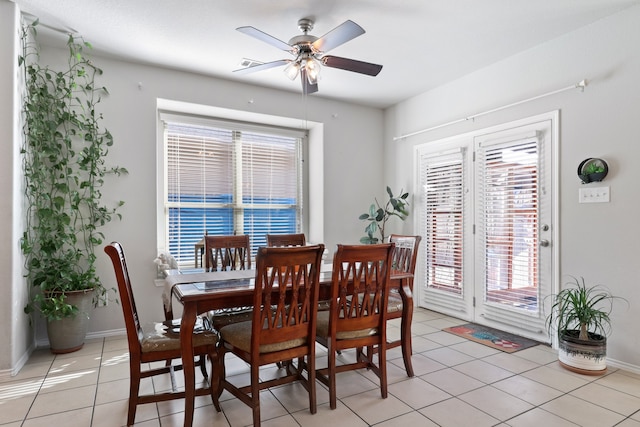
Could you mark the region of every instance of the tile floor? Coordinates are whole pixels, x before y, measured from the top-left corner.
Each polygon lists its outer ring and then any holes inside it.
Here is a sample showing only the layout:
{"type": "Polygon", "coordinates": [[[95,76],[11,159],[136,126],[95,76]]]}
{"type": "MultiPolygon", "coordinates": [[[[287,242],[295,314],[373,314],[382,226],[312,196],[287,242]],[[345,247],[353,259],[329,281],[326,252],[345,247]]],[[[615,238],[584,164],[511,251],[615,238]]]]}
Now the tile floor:
{"type": "MultiPolygon", "coordinates": [[[[307,394],[299,384],[292,384],[264,391],[261,396],[263,426],[381,426],[497,426],[501,427],[554,426],[640,426],[640,375],[614,369],[600,377],[581,376],[562,369],[557,363],[555,352],[543,344],[510,355],[441,331],[445,327],[466,322],[419,308],[414,314],[413,335],[415,378],[407,378],[399,349],[389,351],[388,373],[389,397],[381,400],[376,376],[367,371],[338,374],[338,408],[329,410],[327,389],[318,383],[318,413],[313,415],[308,412],[307,394]]],[[[88,341],[80,352],[53,357],[47,350],[37,351],[17,376],[0,384],[0,427],[119,427],[125,425],[128,393],[128,356],[126,340],[118,337],[88,341]]],[[[222,397],[222,413],[217,413],[208,397],[197,398],[194,426],[245,426],[251,424],[251,410],[225,392],[222,397]]],[[[138,406],[135,426],[161,427],[183,426],[183,406],[181,400],[138,406]]],[[[246,375],[246,366],[227,356],[228,376],[246,375]]],[[[148,383],[143,386],[159,390],[168,389],[168,377],[148,383]]],[[[264,375],[274,375],[276,366],[264,369],[264,375]]],[[[390,334],[399,334],[399,329],[397,323],[390,328],[390,334]]],[[[326,363],[326,354],[319,353],[319,363],[326,363]]],[[[351,357],[352,353],[344,352],[343,357],[351,357]]]]}

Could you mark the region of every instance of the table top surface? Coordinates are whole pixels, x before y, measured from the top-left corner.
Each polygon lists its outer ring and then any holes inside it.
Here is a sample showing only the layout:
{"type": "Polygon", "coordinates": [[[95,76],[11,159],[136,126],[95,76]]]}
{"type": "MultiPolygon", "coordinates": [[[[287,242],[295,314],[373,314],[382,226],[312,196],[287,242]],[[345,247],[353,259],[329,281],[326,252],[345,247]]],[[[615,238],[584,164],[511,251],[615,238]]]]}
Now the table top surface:
{"type": "MultiPolygon", "coordinates": [[[[188,269],[190,270],[169,271],[165,281],[165,292],[172,293],[180,300],[195,298],[214,298],[231,294],[253,293],[256,269],[207,272],[201,269],[188,269]]],[[[324,262],[321,267],[320,280],[321,285],[331,284],[333,264],[324,262]]],[[[395,280],[413,277],[410,273],[393,272],[391,278],[395,280]]]]}

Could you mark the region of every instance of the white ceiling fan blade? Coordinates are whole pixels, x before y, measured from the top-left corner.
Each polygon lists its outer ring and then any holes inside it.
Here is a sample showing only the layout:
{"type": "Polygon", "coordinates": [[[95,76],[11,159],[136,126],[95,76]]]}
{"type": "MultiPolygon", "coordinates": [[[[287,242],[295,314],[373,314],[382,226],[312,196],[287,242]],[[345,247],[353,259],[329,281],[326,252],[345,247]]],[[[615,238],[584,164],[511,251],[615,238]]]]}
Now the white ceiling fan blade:
{"type": "Polygon", "coordinates": [[[326,52],[355,38],[365,33],[365,30],[353,21],[347,20],[312,43],[312,48],[319,52],[326,52]]]}
{"type": "Polygon", "coordinates": [[[241,74],[247,74],[268,69],[288,64],[292,60],[278,60],[261,64],[243,68],[233,70],[234,73],[241,74]]]}
{"type": "Polygon", "coordinates": [[[238,31],[258,39],[279,49],[286,51],[292,52],[293,50],[292,46],[266,33],[251,26],[245,26],[241,27],[238,27],[237,30],[238,31]]]}

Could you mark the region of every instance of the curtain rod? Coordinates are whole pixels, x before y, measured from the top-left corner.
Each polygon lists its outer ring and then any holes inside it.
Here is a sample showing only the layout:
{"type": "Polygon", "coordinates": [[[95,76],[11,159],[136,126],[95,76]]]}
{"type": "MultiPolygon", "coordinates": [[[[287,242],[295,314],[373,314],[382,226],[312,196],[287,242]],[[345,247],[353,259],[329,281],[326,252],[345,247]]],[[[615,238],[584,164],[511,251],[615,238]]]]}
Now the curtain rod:
{"type": "Polygon", "coordinates": [[[399,136],[393,138],[393,141],[404,139],[436,129],[452,125],[461,122],[475,119],[475,118],[525,103],[562,92],[578,88],[583,92],[588,83],[587,79],[583,79],[578,83],[556,90],[513,103],[489,110],[439,125],[424,129],[411,133],[399,136]]]}

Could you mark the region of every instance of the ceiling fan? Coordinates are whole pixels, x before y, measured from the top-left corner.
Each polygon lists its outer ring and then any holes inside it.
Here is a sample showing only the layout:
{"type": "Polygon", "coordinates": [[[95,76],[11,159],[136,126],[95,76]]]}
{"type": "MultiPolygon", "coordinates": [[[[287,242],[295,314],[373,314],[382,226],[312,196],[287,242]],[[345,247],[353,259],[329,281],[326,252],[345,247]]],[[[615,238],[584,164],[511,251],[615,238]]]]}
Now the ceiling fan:
{"type": "Polygon", "coordinates": [[[319,38],[309,34],[314,25],[314,20],[307,18],[298,20],[298,26],[303,34],[292,38],[286,43],[252,26],[244,26],[236,29],[241,32],[256,38],[273,46],[288,52],[293,55],[295,59],[284,59],[241,68],[233,71],[241,74],[250,73],[285,65],[284,72],[293,81],[300,75],[304,94],[318,92],[318,79],[321,64],[328,67],[336,68],[368,75],[375,76],[381,71],[382,65],[375,64],[336,56],[326,55],[327,52],[365,33],[364,29],[349,19],[319,38]]]}

